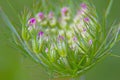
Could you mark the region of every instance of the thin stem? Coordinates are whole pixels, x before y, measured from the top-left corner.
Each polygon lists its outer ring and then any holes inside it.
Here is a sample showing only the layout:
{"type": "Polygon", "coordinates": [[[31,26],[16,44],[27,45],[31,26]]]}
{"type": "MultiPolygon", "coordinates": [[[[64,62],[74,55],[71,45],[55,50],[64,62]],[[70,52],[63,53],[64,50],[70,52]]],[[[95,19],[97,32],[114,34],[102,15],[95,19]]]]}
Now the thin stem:
{"type": "Polygon", "coordinates": [[[106,10],[105,16],[107,19],[108,14],[109,15],[113,2],[113,0],[109,0],[109,2],[108,6],[106,10]]]}
{"type": "Polygon", "coordinates": [[[112,57],[120,58],[120,55],[112,54],[109,55],[112,57]]]}
{"type": "Polygon", "coordinates": [[[106,35],[106,28],[107,24],[106,26],[107,22],[107,19],[111,9],[113,2],[113,0],[109,0],[109,3],[106,9],[105,14],[103,20],[103,27],[104,25],[103,30],[104,33],[103,36],[104,38],[106,35]]]}

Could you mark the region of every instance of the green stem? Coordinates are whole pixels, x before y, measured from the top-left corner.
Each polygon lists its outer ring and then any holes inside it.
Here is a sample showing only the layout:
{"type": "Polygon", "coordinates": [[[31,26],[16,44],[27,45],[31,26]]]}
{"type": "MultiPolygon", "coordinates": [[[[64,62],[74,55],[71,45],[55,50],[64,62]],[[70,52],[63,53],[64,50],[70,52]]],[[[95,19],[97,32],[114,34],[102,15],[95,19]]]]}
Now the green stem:
{"type": "Polygon", "coordinates": [[[103,33],[104,31],[103,37],[106,37],[106,28],[107,24],[106,26],[107,22],[107,19],[111,9],[113,2],[113,0],[109,0],[109,2],[105,12],[105,15],[103,21],[103,27],[104,25],[103,29],[103,33]]]}
{"type": "Polygon", "coordinates": [[[112,54],[109,55],[112,57],[120,58],[120,55],[112,54]]]}
{"type": "Polygon", "coordinates": [[[106,19],[107,18],[110,12],[113,2],[113,0],[109,0],[109,4],[108,4],[105,14],[106,19]]]}

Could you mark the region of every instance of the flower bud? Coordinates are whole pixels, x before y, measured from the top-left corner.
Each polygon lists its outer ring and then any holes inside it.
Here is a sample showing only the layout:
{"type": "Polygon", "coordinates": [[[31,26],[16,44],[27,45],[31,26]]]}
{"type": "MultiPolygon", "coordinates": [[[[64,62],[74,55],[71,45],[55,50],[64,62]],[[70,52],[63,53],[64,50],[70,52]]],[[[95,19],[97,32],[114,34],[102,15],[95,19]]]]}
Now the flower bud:
{"type": "Polygon", "coordinates": [[[41,30],[38,34],[39,37],[42,37],[44,34],[43,30],[42,32],[41,30]]]}
{"type": "Polygon", "coordinates": [[[84,17],[84,22],[86,22],[86,23],[90,22],[90,20],[87,16],[85,19],[84,17]]]}
{"type": "Polygon", "coordinates": [[[30,36],[27,29],[26,28],[22,28],[22,38],[27,41],[29,40],[30,36]]]}
{"type": "MultiPolygon", "coordinates": [[[[66,43],[62,42],[57,45],[58,49],[58,52],[61,57],[66,57],[67,56],[65,44],[66,43]]],[[[62,35],[62,37],[63,37],[63,36],[62,35]]]]}
{"type": "Polygon", "coordinates": [[[80,4],[80,5],[82,13],[87,12],[88,8],[88,7],[86,3],[84,3],[80,4]]]}
{"type": "Polygon", "coordinates": [[[36,40],[32,40],[32,46],[33,52],[38,53],[39,53],[40,49],[39,51],[39,46],[37,45],[39,45],[37,41],[36,40]]]}
{"type": "Polygon", "coordinates": [[[68,7],[63,7],[61,10],[62,19],[66,21],[70,20],[70,12],[68,7]]]}
{"type": "Polygon", "coordinates": [[[87,5],[85,3],[81,3],[80,5],[82,9],[87,9],[87,5]]]}
{"type": "Polygon", "coordinates": [[[48,17],[49,21],[49,25],[52,27],[54,27],[56,25],[57,21],[55,18],[54,14],[51,10],[51,12],[49,12],[48,17]]]}
{"type": "Polygon", "coordinates": [[[47,25],[47,21],[45,15],[41,12],[40,11],[37,15],[37,19],[41,26],[46,26],[47,25]]]}
{"type": "Polygon", "coordinates": [[[63,7],[61,10],[61,12],[62,16],[66,16],[69,11],[67,7],[63,7]]]}
{"type": "Polygon", "coordinates": [[[69,39],[71,39],[73,36],[73,32],[71,31],[67,31],[66,33],[66,37],[69,39]]]}
{"type": "Polygon", "coordinates": [[[74,43],[75,42],[77,41],[77,37],[74,36],[73,39],[74,43]]]}
{"type": "Polygon", "coordinates": [[[50,13],[49,11],[48,18],[51,19],[54,17],[54,13],[51,11],[50,13]]]}
{"type": "Polygon", "coordinates": [[[64,36],[60,35],[58,37],[58,41],[60,41],[64,40],[64,36]]]}
{"type": "Polygon", "coordinates": [[[49,19],[49,24],[51,27],[55,27],[57,22],[55,18],[54,18],[50,20],[49,19]]]}
{"type": "Polygon", "coordinates": [[[63,29],[67,27],[67,25],[68,25],[66,21],[62,19],[61,18],[59,22],[60,28],[62,28],[63,29]]]}
{"type": "Polygon", "coordinates": [[[51,27],[55,27],[57,22],[57,20],[56,20],[53,12],[51,12],[53,11],[49,12],[48,16],[48,20],[49,24],[51,27]]]}
{"type": "Polygon", "coordinates": [[[31,18],[30,20],[29,18],[28,25],[30,26],[34,26],[36,23],[36,19],[35,18],[31,18]]]}
{"type": "Polygon", "coordinates": [[[38,18],[38,22],[40,22],[44,20],[45,18],[44,14],[41,12],[39,12],[37,16],[38,18]]]}

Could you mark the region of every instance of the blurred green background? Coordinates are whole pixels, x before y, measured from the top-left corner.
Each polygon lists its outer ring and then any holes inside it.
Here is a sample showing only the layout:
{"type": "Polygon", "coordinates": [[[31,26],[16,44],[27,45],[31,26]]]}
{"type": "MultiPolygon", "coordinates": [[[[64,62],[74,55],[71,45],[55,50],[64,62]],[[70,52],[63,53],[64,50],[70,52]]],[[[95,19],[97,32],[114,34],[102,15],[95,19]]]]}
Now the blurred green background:
{"type": "MultiPolygon", "coordinates": [[[[11,33],[9,29],[8,29],[0,17],[0,80],[48,80],[48,76],[45,71],[41,66],[33,61],[27,57],[26,57],[18,50],[13,46],[12,47],[11,40],[12,38],[10,34],[11,33]]],[[[106,59],[98,64],[93,68],[86,73],[86,80],[120,80],[120,58],[111,57],[107,57],[106,59]]],[[[10,19],[15,26],[20,29],[21,26],[19,24],[18,14],[22,11],[25,6],[26,6],[29,8],[31,8],[33,3],[33,0],[0,0],[0,7],[3,9],[10,19]],[[11,5],[14,7],[13,9],[11,6],[11,5]]],[[[111,12],[109,16],[109,21],[110,23],[115,20],[118,20],[120,23],[120,0],[114,0],[113,6],[111,12]]],[[[108,2],[110,0],[91,0],[95,5],[97,9],[97,13],[98,11],[99,15],[102,15],[105,11],[106,6],[107,8],[108,2]]],[[[113,50],[114,54],[120,55],[120,42],[114,46],[112,50],[113,50]]],[[[47,1],[51,1],[53,0],[49,0],[47,1]]],[[[60,0],[55,0],[58,1],[60,0]]],[[[73,0],[75,1],[77,0],[73,0]]]]}

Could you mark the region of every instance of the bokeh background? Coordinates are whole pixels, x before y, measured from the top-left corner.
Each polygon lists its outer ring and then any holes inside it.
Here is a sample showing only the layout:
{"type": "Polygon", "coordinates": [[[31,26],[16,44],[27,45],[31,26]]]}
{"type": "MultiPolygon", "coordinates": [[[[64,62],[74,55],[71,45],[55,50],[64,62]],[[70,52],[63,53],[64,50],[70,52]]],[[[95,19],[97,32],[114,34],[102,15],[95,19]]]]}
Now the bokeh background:
{"type": "MultiPolygon", "coordinates": [[[[12,38],[10,34],[11,33],[10,31],[4,23],[0,17],[0,80],[48,80],[48,76],[45,71],[43,67],[42,67],[38,64],[33,61],[29,58],[23,55],[23,53],[21,52],[12,45],[11,40],[12,38]]],[[[94,67],[85,74],[86,78],[86,80],[120,80],[120,58],[112,57],[108,57],[94,67]]],[[[29,8],[31,8],[33,3],[33,0],[0,0],[0,6],[5,12],[8,16],[13,24],[15,24],[16,28],[20,29],[20,27],[21,27],[19,22],[18,15],[23,9],[26,5],[29,8]]],[[[115,20],[119,21],[120,23],[120,0],[114,0],[114,1],[109,17],[109,23],[110,23],[115,20]]],[[[98,13],[101,17],[103,13],[104,15],[105,9],[107,7],[109,0],[91,0],[95,5],[98,13]]],[[[114,54],[120,55],[120,42],[119,42],[113,47],[112,51],[113,49],[114,54]]],[[[53,0],[49,0],[47,1],[51,1],[53,0]]],[[[61,0],[57,0],[55,1],[59,1],[61,0]]],[[[73,0],[75,1],[77,0],[73,0]]]]}

